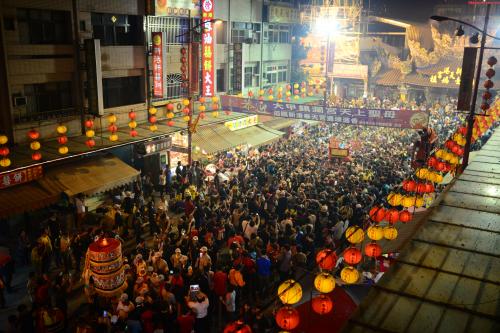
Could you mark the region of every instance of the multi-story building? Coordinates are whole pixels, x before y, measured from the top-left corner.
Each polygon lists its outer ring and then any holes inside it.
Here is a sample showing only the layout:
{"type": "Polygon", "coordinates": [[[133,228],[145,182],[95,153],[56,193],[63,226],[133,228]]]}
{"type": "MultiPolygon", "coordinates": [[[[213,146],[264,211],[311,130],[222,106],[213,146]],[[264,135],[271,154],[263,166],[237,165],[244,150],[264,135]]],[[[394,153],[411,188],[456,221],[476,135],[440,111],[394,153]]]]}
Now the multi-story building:
{"type": "Polygon", "coordinates": [[[298,23],[298,10],[293,1],[231,0],[217,0],[215,4],[215,17],[223,21],[216,30],[216,86],[217,92],[242,93],[246,94],[250,90],[256,91],[262,89],[289,83],[291,76],[291,61],[292,55],[291,34],[292,24],[298,23]],[[234,68],[234,52],[241,52],[241,68],[234,68]],[[237,47],[241,44],[241,50],[237,47]]]}
{"type": "MultiPolygon", "coordinates": [[[[17,172],[43,164],[45,172],[57,177],[52,171],[58,169],[58,164],[69,162],[64,168],[72,171],[70,164],[87,163],[73,157],[95,156],[97,152],[110,151],[138,169],[151,174],[155,183],[157,173],[168,164],[175,165],[178,161],[187,162],[189,123],[183,120],[183,100],[189,98],[193,122],[197,118],[201,61],[200,32],[200,2],[190,0],[155,1],[132,0],[7,0],[1,2],[0,61],[0,134],[8,137],[10,165],[0,165],[0,179],[5,179],[0,204],[10,210],[7,214],[0,209],[0,218],[28,209],[43,207],[59,197],[62,191],[76,195],[81,188],[68,191],[63,187],[46,186],[45,180],[32,186],[21,185],[11,189],[7,181],[17,172]],[[89,119],[93,120],[94,147],[87,146],[86,127],[89,119]],[[151,130],[148,110],[156,107],[157,131],[151,130]],[[168,104],[174,105],[174,122],[166,122],[168,104]],[[57,130],[62,123],[67,129],[65,140],[57,140],[61,135],[57,130]],[[135,135],[131,135],[130,112],[135,113],[135,135]],[[46,193],[37,197],[26,193],[41,189],[46,193]],[[111,139],[110,128],[117,128],[118,138],[111,139]],[[34,129],[40,134],[37,139],[27,137],[34,129]],[[66,139],[69,151],[57,149],[66,139]],[[116,124],[110,124],[110,116],[116,116],[116,124]],[[41,145],[29,145],[32,140],[40,141],[41,145]],[[36,198],[36,203],[22,201],[36,198]],[[32,155],[37,148],[41,155],[32,155]]],[[[290,83],[291,71],[291,28],[298,15],[292,1],[232,0],[214,0],[214,7],[214,56],[215,94],[246,92],[290,83]],[[236,44],[242,58],[235,68],[234,49],[236,44]]],[[[246,141],[220,123],[244,117],[243,114],[216,112],[197,124],[200,128],[192,137],[192,150],[204,155],[242,145],[246,141]]],[[[280,137],[280,133],[267,133],[268,138],[280,137]]],[[[112,176],[114,172],[100,168],[112,176]]]]}

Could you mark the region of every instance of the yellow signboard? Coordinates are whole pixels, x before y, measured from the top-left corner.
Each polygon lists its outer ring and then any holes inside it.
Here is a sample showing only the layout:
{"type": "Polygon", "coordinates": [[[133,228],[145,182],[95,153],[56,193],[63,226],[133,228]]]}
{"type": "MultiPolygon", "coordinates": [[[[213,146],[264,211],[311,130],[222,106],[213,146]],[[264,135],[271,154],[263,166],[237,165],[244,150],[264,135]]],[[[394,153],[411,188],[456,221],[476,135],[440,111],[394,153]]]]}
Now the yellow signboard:
{"type": "Polygon", "coordinates": [[[252,126],[257,125],[258,123],[258,115],[253,115],[255,116],[251,116],[238,119],[230,121],[224,123],[224,126],[228,128],[229,130],[234,131],[246,128],[252,126]]]}

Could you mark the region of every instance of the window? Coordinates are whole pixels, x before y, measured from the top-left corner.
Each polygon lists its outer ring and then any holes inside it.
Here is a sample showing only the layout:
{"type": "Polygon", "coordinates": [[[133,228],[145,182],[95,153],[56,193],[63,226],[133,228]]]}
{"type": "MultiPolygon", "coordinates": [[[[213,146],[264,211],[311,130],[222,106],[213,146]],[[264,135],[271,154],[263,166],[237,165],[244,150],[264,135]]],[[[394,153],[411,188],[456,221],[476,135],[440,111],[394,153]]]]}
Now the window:
{"type": "Polygon", "coordinates": [[[35,9],[17,9],[17,17],[19,30],[20,42],[26,44],[70,44],[72,41],[72,32],[70,12],[66,11],[37,10],[35,9]]]}
{"type": "Polygon", "coordinates": [[[116,45],[143,45],[143,25],[141,16],[127,15],[118,15],[106,14],[92,13],[91,17],[93,33],[95,39],[100,39],[103,46],[116,45]]]}
{"type": "Polygon", "coordinates": [[[217,69],[216,73],[217,87],[217,92],[224,92],[225,90],[225,84],[224,86],[225,78],[225,70],[223,69],[217,69]]]}
{"type": "Polygon", "coordinates": [[[64,81],[60,82],[55,82],[40,84],[24,85],[24,92],[27,99],[27,104],[26,106],[28,114],[39,113],[68,109],[73,107],[72,90],[72,85],[70,81],[64,81]]]}
{"type": "Polygon", "coordinates": [[[249,87],[258,86],[259,84],[259,79],[258,75],[259,71],[259,66],[260,65],[256,64],[251,66],[246,66],[244,70],[244,87],[249,87]]]}
{"type": "Polygon", "coordinates": [[[232,43],[260,43],[260,33],[261,27],[260,23],[251,23],[237,22],[233,22],[232,25],[231,37],[232,43]]]}
{"type": "Polygon", "coordinates": [[[163,32],[163,44],[176,44],[187,43],[189,39],[189,35],[187,32],[189,29],[189,18],[176,17],[154,16],[149,16],[148,19],[148,38],[151,38],[151,32],[163,32]]]}
{"type": "Polygon", "coordinates": [[[129,77],[124,77],[103,79],[103,86],[104,108],[109,108],[140,103],[144,103],[144,91],[142,82],[143,78],[140,76],[133,76],[129,77]]]}
{"type": "Polygon", "coordinates": [[[268,24],[266,29],[264,31],[264,41],[266,41],[269,43],[290,43],[290,26],[288,25],[272,24],[268,24]]]}
{"type": "Polygon", "coordinates": [[[267,66],[266,70],[266,74],[267,84],[274,84],[280,82],[286,82],[287,80],[287,65],[273,65],[271,66],[267,66]]]}

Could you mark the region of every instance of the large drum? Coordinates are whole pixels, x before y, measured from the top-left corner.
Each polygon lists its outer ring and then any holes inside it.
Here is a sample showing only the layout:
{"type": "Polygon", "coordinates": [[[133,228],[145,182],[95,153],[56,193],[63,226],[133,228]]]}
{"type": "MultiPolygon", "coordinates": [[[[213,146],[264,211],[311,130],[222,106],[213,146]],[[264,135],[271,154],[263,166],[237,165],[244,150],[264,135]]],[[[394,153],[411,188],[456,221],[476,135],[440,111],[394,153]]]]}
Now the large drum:
{"type": "Polygon", "coordinates": [[[110,297],[121,294],[127,286],[125,279],[125,274],[123,266],[122,250],[120,241],[113,238],[101,238],[90,245],[87,251],[86,262],[86,275],[88,280],[91,276],[94,281],[94,286],[97,293],[103,296],[110,297]]]}

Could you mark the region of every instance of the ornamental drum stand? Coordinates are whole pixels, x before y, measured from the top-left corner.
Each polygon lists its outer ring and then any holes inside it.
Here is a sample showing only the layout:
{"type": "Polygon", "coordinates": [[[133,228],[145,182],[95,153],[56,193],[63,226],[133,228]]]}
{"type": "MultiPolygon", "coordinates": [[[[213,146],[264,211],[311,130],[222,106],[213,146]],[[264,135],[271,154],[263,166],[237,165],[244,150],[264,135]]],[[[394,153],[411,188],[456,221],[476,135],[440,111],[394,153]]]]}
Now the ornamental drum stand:
{"type": "Polygon", "coordinates": [[[113,238],[101,238],[89,245],[86,256],[85,269],[84,273],[85,283],[88,284],[91,277],[93,278],[95,290],[100,295],[106,297],[112,297],[121,294],[127,288],[127,284],[125,280],[125,274],[123,264],[121,242],[113,238]]]}

